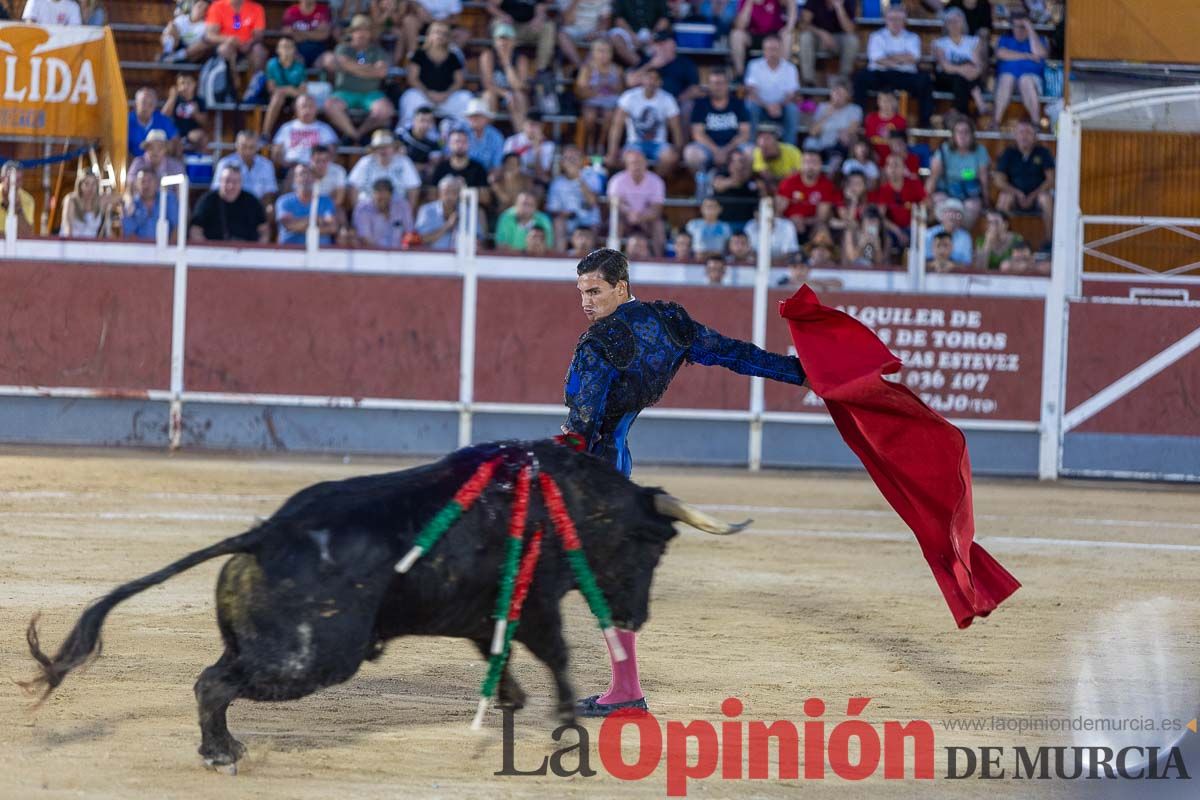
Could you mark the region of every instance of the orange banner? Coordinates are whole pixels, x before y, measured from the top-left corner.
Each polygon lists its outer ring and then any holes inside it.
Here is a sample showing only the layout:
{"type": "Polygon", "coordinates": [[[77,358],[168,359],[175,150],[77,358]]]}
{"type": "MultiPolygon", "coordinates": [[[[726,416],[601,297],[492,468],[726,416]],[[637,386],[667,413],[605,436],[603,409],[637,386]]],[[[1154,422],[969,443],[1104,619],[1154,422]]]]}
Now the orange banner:
{"type": "Polygon", "coordinates": [[[118,183],[123,180],[126,157],[128,109],[125,91],[113,36],[108,28],[80,26],[43,26],[20,23],[0,23],[0,134],[102,140],[105,152],[111,160],[118,183]]]}

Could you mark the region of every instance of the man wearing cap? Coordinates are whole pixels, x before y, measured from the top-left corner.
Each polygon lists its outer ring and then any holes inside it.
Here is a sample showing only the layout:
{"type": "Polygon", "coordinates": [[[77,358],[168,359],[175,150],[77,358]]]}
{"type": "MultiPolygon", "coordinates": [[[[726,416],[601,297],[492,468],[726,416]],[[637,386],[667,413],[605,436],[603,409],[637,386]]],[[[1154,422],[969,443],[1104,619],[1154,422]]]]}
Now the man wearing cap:
{"type": "Polygon", "coordinates": [[[435,250],[454,250],[458,220],[458,205],[461,190],[464,184],[462,178],[454,175],[445,175],[437,183],[438,198],[421,206],[417,214],[416,227],[422,245],[435,250]]]}
{"type": "Polygon", "coordinates": [[[925,243],[927,260],[932,259],[934,237],[944,233],[950,235],[952,244],[950,259],[961,267],[971,267],[973,260],[973,246],[970,233],[962,227],[965,210],[963,202],[955,198],[947,198],[937,206],[936,214],[939,224],[931,227],[927,230],[925,243]]]}
{"type": "Polygon", "coordinates": [[[503,158],[505,137],[497,128],[490,124],[494,116],[484,99],[477,97],[471,99],[466,107],[465,114],[467,122],[465,129],[469,143],[468,152],[471,158],[481,164],[489,172],[499,167],[503,158]]]}
{"type": "Polygon", "coordinates": [[[336,84],[334,92],[325,104],[324,111],[331,124],[353,143],[357,143],[367,134],[377,129],[390,126],[395,109],[382,90],[382,81],[387,76],[390,60],[388,54],[374,41],[372,24],[369,17],[360,14],[354,16],[350,26],[348,41],[335,48],[336,84]],[[366,112],[366,117],[357,128],[348,115],[352,111],[366,112]]]}
{"type": "Polygon", "coordinates": [[[369,192],[364,192],[355,205],[352,219],[354,229],[360,245],[384,249],[399,249],[408,234],[414,231],[412,210],[404,195],[393,191],[393,182],[386,177],[380,177],[372,182],[369,192]]]}
{"type": "Polygon", "coordinates": [[[395,140],[391,133],[385,130],[377,130],[372,135],[369,153],[358,160],[349,174],[350,194],[349,203],[351,207],[356,205],[360,195],[369,193],[379,179],[385,179],[392,185],[393,193],[398,198],[406,198],[411,209],[417,202],[421,181],[413,162],[404,153],[398,152],[395,140]]]}
{"type": "Polygon", "coordinates": [[[160,178],[183,174],[185,170],[184,164],[177,159],[167,154],[169,143],[165,130],[155,128],[148,131],[141,144],[143,154],[135,158],[130,164],[127,171],[127,175],[135,175],[142,166],[149,166],[160,178]]]}

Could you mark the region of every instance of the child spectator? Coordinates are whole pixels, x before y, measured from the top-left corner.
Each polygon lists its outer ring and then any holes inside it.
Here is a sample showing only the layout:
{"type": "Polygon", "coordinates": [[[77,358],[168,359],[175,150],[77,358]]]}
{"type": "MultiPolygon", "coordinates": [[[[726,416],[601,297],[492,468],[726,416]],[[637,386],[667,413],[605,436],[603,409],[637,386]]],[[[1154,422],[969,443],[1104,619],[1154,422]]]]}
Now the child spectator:
{"type": "Polygon", "coordinates": [[[919,179],[907,176],[903,159],[899,154],[894,153],[889,155],[885,163],[883,183],[870,195],[870,201],[877,205],[883,215],[884,225],[898,246],[908,246],[910,238],[910,227],[913,208],[925,202],[926,195],[923,183],[919,179]]]}
{"type": "Polygon", "coordinates": [[[711,198],[707,198],[701,202],[701,218],[690,220],[685,227],[691,238],[694,250],[701,253],[710,252],[723,253],[732,234],[732,229],[728,223],[720,220],[721,207],[717,200],[711,198]]]}
{"type": "Polygon", "coordinates": [[[171,119],[183,142],[185,151],[195,153],[206,151],[208,144],[208,135],[205,126],[209,123],[203,101],[197,94],[197,80],[193,74],[179,72],[163,106],[163,113],[171,119]]]}
{"type": "Polygon", "coordinates": [[[717,251],[704,255],[705,275],[707,285],[727,285],[732,282],[732,274],[728,269],[728,265],[723,255],[717,251]]]}
{"type": "MultiPolygon", "coordinates": [[[[729,254],[726,262],[732,266],[754,266],[757,262],[757,254],[746,231],[742,230],[732,234],[728,243],[729,254]]],[[[756,212],[750,224],[757,224],[756,212]]]]}
{"type": "Polygon", "coordinates": [[[306,71],[305,63],[297,57],[297,45],[290,37],[284,36],[279,39],[276,48],[276,55],[269,60],[266,67],[267,88],[270,98],[267,110],[264,117],[262,132],[264,136],[270,136],[273,131],[281,113],[288,101],[292,101],[305,91],[306,71]]]}
{"type": "Polygon", "coordinates": [[[504,153],[516,153],[520,160],[522,170],[533,177],[538,183],[544,186],[549,184],[555,157],[555,144],[546,138],[540,113],[532,112],[525,120],[519,131],[505,140],[503,147],[504,153]]]}
{"type": "Polygon", "coordinates": [[[596,233],[592,228],[578,227],[571,233],[570,243],[570,247],[568,251],[568,255],[573,258],[581,258],[596,249],[596,233]]]}
{"type": "Polygon", "coordinates": [[[693,248],[693,237],[685,230],[681,230],[676,233],[671,243],[673,259],[678,263],[693,263],[696,257],[696,254],[693,248]]]}
{"type": "Polygon", "coordinates": [[[864,125],[864,131],[871,144],[875,147],[877,159],[882,161],[890,151],[889,136],[896,131],[905,132],[907,128],[907,121],[899,112],[899,105],[896,95],[889,91],[879,93],[876,99],[878,110],[867,115],[864,125]]]}
{"type": "Polygon", "coordinates": [[[894,154],[901,156],[907,176],[915,179],[919,175],[921,167],[920,158],[909,149],[907,133],[901,130],[893,130],[887,135],[888,151],[882,163],[886,163],[886,157],[894,154]]]}
{"type": "Polygon", "coordinates": [[[948,233],[940,231],[931,237],[930,255],[927,267],[927,271],[938,273],[946,273],[952,271],[961,266],[951,258],[953,249],[952,236],[948,233]]]}
{"type": "Polygon", "coordinates": [[[1009,218],[1005,212],[997,209],[990,209],[986,214],[986,233],[977,239],[974,264],[977,269],[998,271],[1002,264],[1009,260],[1015,247],[1024,243],[1023,238],[1009,230],[1009,218]]]}
{"type": "Polygon", "coordinates": [[[842,163],[840,169],[842,175],[847,176],[857,173],[864,177],[869,188],[873,188],[878,185],[880,174],[878,166],[875,160],[875,154],[869,143],[865,140],[860,138],[855,140],[851,147],[849,155],[842,163]]]}
{"type": "Polygon", "coordinates": [[[751,157],[741,150],[734,150],[729,157],[728,169],[717,174],[713,179],[714,198],[719,202],[722,208],[721,218],[730,224],[733,231],[740,231],[753,216],[760,200],[759,181],[751,170],[751,157]]]}
{"type": "MultiPolygon", "coordinates": [[[[795,225],[781,215],[777,215],[773,219],[770,247],[771,259],[779,259],[798,252],[800,248],[795,225]]],[[[750,252],[757,254],[759,231],[759,220],[757,210],[754,218],[746,227],[745,234],[750,252]]],[[[750,264],[756,263],[753,259],[750,264]]],[[[777,206],[782,205],[777,201],[777,206]]]]}
{"type": "Polygon", "coordinates": [[[887,263],[887,249],[884,242],[884,234],[881,216],[876,208],[866,208],[863,214],[861,223],[846,225],[843,235],[843,256],[848,263],[858,266],[876,267],[887,263]]]}

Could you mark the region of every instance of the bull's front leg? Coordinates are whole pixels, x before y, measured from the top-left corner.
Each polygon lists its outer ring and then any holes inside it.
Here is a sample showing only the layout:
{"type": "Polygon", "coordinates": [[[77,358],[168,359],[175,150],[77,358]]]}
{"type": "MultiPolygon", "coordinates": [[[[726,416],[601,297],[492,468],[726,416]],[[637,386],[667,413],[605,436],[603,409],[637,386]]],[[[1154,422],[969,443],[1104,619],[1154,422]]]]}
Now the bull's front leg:
{"type": "MultiPolygon", "coordinates": [[[[502,708],[510,708],[514,710],[520,710],[525,706],[527,698],[526,694],[511,673],[510,667],[511,663],[511,655],[508,663],[505,667],[500,679],[497,692],[497,705],[502,708]]],[[[475,642],[486,663],[491,654],[490,648],[491,641],[486,640],[476,640],[475,642]]]]}
{"type": "Polygon", "coordinates": [[[562,621],[557,607],[546,604],[535,608],[526,607],[525,615],[515,637],[552,671],[558,693],[557,716],[563,723],[573,723],[575,719],[576,693],[567,673],[568,661],[568,649],[562,633],[562,621]]]}

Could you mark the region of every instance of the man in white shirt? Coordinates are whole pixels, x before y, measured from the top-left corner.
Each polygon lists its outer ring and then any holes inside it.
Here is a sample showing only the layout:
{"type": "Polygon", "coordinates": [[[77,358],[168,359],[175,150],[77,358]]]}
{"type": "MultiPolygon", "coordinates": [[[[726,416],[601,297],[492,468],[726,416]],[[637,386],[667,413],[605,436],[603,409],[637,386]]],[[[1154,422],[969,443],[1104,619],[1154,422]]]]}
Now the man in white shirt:
{"type": "Polygon", "coordinates": [[[29,0],[22,15],[22,19],[28,22],[41,25],[82,25],[82,18],[79,4],[74,0],[29,0]]]}
{"type": "Polygon", "coordinates": [[[219,176],[224,168],[228,166],[238,169],[242,176],[243,189],[258,198],[266,208],[271,206],[278,192],[278,188],[274,167],[269,160],[258,154],[259,136],[248,129],[238,132],[235,142],[236,151],[220,160],[214,169],[214,174],[219,176]]]}
{"type": "Polygon", "coordinates": [[[272,149],[272,158],[279,167],[289,167],[297,163],[310,163],[313,148],[317,144],[336,147],[339,141],[338,136],[328,124],[317,120],[317,106],[315,100],[307,95],[300,95],[294,102],[296,118],[280,126],[273,140],[272,149]]]}
{"type": "Polygon", "coordinates": [[[620,97],[610,128],[608,159],[611,168],[621,166],[621,139],[624,132],[626,148],[638,148],[660,175],[668,175],[676,164],[683,145],[679,106],[675,98],[661,89],[662,77],[657,69],[649,69],[644,72],[643,85],[625,91],[620,97]],[[668,143],[668,130],[674,146],[668,143]]]}
{"type": "Polygon", "coordinates": [[[800,88],[799,70],[792,62],[783,59],[781,39],[772,33],[763,39],[763,56],[749,61],[744,78],[746,93],[745,104],[751,120],[751,139],[756,136],[758,127],[764,116],[782,129],[781,141],[795,145],[800,112],[796,103],[800,88]]]}
{"type": "Polygon", "coordinates": [[[376,181],[382,178],[391,182],[394,196],[405,198],[412,209],[417,207],[421,179],[412,161],[404,154],[397,152],[397,146],[392,133],[381,128],[372,134],[369,153],[356,162],[349,175],[350,196],[348,200],[348,207],[356,207],[359,195],[371,193],[376,181]]]}
{"type": "Polygon", "coordinates": [[[921,41],[918,35],[906,29],[906,13],[902,5],[896,4],[889,7],[885,17],[885,27],[870,34],[867,45],[868,67],[854,75],[855,101],[865,109],[869,91],[900,90],[916,96],[919,105],[920,125],[928,127],[933,108],[932,88],[930,74],[919,71],[918,66],[921,55],[921,41]]]}

